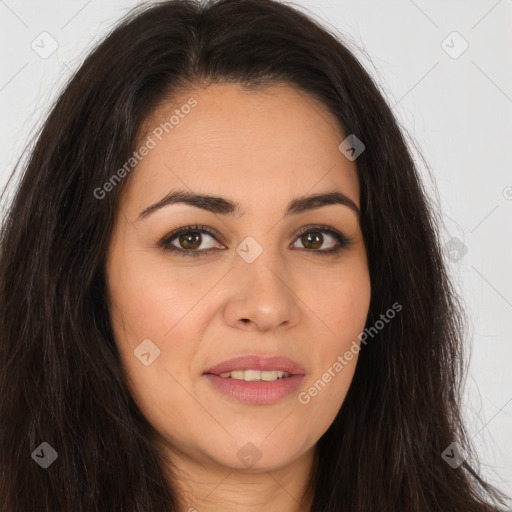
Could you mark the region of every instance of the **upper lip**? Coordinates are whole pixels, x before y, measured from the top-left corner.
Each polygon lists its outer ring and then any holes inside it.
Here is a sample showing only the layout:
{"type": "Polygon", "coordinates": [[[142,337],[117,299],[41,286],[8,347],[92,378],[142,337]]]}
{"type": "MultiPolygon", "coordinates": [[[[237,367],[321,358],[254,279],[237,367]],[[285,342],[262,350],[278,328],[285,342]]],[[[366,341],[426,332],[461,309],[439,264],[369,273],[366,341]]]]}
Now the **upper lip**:
{"type": "Polygon", "coordinates": [[[264,371],[275,370],[282,370],[293,375],[304,375],[305,371],[304,367],[298,363],[286,357],[282,356],[262,357],[254,355],[242,355],[222,362],[204,371],[203,374],[210,374],[219,375],[227,372],[239,370],[260,370],[264,371]]]}

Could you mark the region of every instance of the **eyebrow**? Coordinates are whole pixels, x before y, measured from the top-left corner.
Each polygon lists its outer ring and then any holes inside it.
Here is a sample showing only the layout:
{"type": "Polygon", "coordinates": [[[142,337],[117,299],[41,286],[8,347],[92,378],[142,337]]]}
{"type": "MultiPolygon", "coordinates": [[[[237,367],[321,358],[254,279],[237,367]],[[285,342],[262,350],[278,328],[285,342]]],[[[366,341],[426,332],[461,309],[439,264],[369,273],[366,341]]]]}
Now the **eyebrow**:
{"type": "MultiPolygon", "coordinates": [[[[141,220],[147,217],[156,211],[168,205],[183,203],[211,212],[215,214],[228,215],[239,217],[243,216],[245,212],[240,203],[232,201],[222,197],[205,194],[199,194],[181,190],[172,190],[166,196],[156,203],[149,206],[140,213],[137,220],[141,220]]],[[[328,205],[338,204],[346,206],[353,210],[360,218],[360,211],[356,204],[346,195],[338,191],[329,192],[299,197],[290,201],[285,210],[284,217],[301,213],[328,205]]]]}

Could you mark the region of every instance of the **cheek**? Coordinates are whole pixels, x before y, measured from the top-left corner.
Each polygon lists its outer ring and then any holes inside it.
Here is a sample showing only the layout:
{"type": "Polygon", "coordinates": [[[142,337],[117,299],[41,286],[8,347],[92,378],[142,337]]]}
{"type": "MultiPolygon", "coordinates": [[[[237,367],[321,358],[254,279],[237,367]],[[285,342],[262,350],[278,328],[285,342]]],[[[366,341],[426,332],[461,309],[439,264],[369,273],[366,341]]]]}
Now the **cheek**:
{"type": "Polygon", "coordinates": [[[321,286],[317,287],[317,291],[312,299],[312,308],[324,325],[321,332],[326,334],[324,341],[317,349],[322,352],[325,364],[325,357],[341,350],[344,352],[354,338],[357,339],[357,335],[363,331],[369,309],[371,294],[371,288],[368,270],[364,262],[355,260],[320,280],[321,286]]]}
{"type": "Polygon", "coordinates": [[[116,341],[131,393],[140,409],[153,424],[175,426],[176,418],[170,415],[170,411],[181,411],[180,416],[188,418],[188,413],[201,414],[201,409],[195,410],[196,405],[187,392],[191,387],[193,375],[193,361],[201,346],[202,329],[212,313],[207,293],[219,279],[215,273],[199,278],[186,268],[174,269],[164,261],[155,264],[155,258],[148,257],[147,252],[126,251],[124,255],[116,255],[108,269],[112,324],[116,341]],[[149,352],[150,365],[145,365],[138,356],[149,352]],[[139,350],[142,345],[146,348],[139,350]]]}
{"type": "Polygon", "coordinates": [[[170,266],[164,265],[155,265],[152,259],[143,252],[139,255],[132,255],[118,258],[116,265],[111,267],[109,288],[111,294],[112,314],[113,320],[117,320],[116,324],[121,324],[124,330],[123,335],[129,334],[134,341],[149,338],[162,342],[171,337],[170,333],[175,331],[181,320],[186,317],[204,292],[204,284],[195,286],[193,279],[178,272],[173,273],[170,266]]]}
{"type": "Polygon", "coordinates": [[[191,330],[191,324],[187,322],[186,312],[175,306],[177,303],[174,290],[169,289],[163,281],[139,280],[139,276],[134,275],[133,279],[126,279],[120,286],[112,314],[118,321],[113,324],[116,341],[119,350],[123,368],[129,390],[136,404],[148,421],[160,431],[166,431],[173,436],[179,437],[179,432],[184,428],[193,428],[186,423],[190,417],[195,418],[202,413],[186,391],[190,389],[190,374],[191,362],[198,349],[198,337],[191,330]]]}
{"type": "Polygon", "coordinates": [[[309,412],[305,416],[305,421],[311,430],[320,429],[325,432],[334,419],[344,401],[355,371],[360,347],[360,336],[364,329],[369,307],[371,293],[369,277],[365,267],[361,266],[358,270],[352,267],[352,271],[329,281],[329,293],[319,294],[315,299],[315,311],[324,325],[319,325],[319,332],[323,335],[316,338],[310,352],[312,356],[312,372],[297,398],[299,403],[309,412]]]}
{"type": "MultiPolygon", "coordinates": [[[[186,314],[187,300],[181,288],[171,280],[171,276],[165,276],[153,266],[148,264],[148,258],[142,253],[138,255],[129,252],[125,255],[115,255],[108,267],[110,304],[110,312],[114,334],[124,368],[133,394],[139,404],[157,404],[162,403],[155,397],[163,390],[168,390],[173,387],[173,379],[169,376],[179,373],[185,375],[189,368],[188,360],[192,355],[195,346],[187,339],[183,340],[180,321],[186,314]]],[[[182,379],[181,375],[176,376],[182,379]]]]}

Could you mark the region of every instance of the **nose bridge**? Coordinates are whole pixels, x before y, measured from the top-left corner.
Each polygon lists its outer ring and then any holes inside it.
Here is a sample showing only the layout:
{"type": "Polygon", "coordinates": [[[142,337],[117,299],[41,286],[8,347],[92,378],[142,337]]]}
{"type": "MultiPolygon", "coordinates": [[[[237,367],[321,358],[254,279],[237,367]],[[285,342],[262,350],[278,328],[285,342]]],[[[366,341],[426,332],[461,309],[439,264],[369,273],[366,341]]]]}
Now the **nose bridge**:
{"type": "MultiPolygon", "coordinates": [[[[285,323],[295,323],[298,315],[298,308],[291,281],[291,277],[286,271],[279,257],[279,247],[266,248],[253,237],[248,237],[236,248],[237,256],[234,262],[234,273],[233,277],[234,291],[227,309],[228,321],[232,325],[237,322],[249,320],[259,325],[260,328],[269,328],[285,323]]],[[[265,239],[269,242],[270,235],[265,239]]]]}
{"type": "Polygon", "coordinates": [[[286,280],[285,269],[281,262],[279,255],[280,251],[278,247],[270,241],[271,234],[260,235],[260,240],[265,237],[265,246],[250,235],[243,241],[239,245],[236,250],[238,257],[235,265],[239,273],[238,276],[247,285],[253,287],[258,286],[269,292],[274,292],[283,293],[282,288],[288,289],[284,284],[286,280]]]}

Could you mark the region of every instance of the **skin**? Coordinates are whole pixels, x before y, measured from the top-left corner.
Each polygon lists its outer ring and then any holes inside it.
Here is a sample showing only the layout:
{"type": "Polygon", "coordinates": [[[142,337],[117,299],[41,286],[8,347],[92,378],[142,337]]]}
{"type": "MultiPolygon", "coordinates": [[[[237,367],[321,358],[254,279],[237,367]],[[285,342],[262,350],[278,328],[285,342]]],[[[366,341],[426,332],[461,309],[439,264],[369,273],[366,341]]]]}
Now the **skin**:
{"type": "MultiPolygon", "coordinates": [[[[122,195],[106,264],[111,317],[115,336],[132,395],[142,412],[158,432],[157,442],[173,462],[174,470],[168,469],[169,480],[180,495],[180,512],[238,511],[245,512],[309,510],[312,496],[311,492],[299,503],[314,461],[316,443],[332,423],[346,395],[354,373],[357,355],[307,404],[300,403],[296,395],[310,388],[352,345],[364,328],[370,301],[370,284],[366,251],[357,214],[348,207],[337,203],[283,218],[286,205],[296,197],[330,191],[341,191],[360,207],[360,190],[355,161],[348,160],[337,147],[346,136],[335,117],[317,100],[285,84],[251,93],[234,84],[216,84],[193,90],[159,106],[146,122],[140,141],[192,96],[199,103],[144,157],[130,176],[122,195]],[[303,365],[307,372],[299,391],[276,403],[264,405],[249,405],[219,393],[202,375],[204,369],[241,354],[284,355],[303,365]],[[221,196],[241,204],[245,211],[243,216],[218,215],[186,204],[168,205],[139,220],[139,213],[165,196],[172,188],[221,196]],[[214,228],[222,234],[224,242],[205,233],[192,240],[196,252],[212,248],[208,255],[180,257],[159,247],[156,243],[174,229],[196,224],[214,228]],[[300,229],[311,224],[324,224],[354,240],[337,254],[320,254],[338,243],[329,233],[321,231],[318,245],[296,235],[300,229]],[[147,367],[133,353],[144,339],[149,339],[160,349],[160,355],[147,367]],[[250,235],[264,250],[252,263],[247,263],[235,250],[250,235]],[[237,452],[250,441],[262,457],[250,468],[238,458],[237,452]]],[[[191,248],[175,237],[173,244],[184,251],[191,248]]]]}

